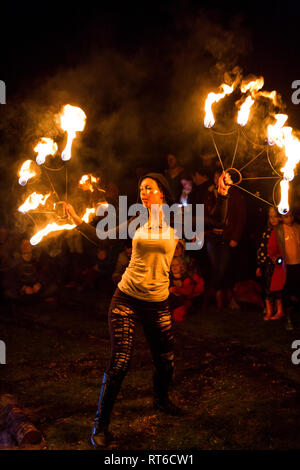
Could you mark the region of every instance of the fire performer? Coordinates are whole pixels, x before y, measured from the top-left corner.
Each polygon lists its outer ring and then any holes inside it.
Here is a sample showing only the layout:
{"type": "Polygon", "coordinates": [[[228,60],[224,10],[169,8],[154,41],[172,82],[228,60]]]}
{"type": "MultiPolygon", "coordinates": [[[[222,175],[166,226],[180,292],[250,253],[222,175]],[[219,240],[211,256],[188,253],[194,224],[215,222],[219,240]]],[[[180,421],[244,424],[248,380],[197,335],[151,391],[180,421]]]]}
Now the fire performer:
{"type": "MultiPolygon", "coordinates": [[[[166,224],[163,214],[163,204],[170,204],[172,198],[168,183],[163,175],[158,173],[150,173],[143,176],[139,184],[139,191],[141,200],[148,213],[148,220],[146,224],[136,230],[133,238],[131,260],[112,298],[108,315],[112,349],[110,363],[104,374],[100,390],[100,396],[91,438],[92,445],[99,448],[107,446],[111,435],[108,431],[111,413],[123,380],[128,370],[133,350],[134,337],[137,321],[141,322],[150,347],[155,368],[153,377],[154,397],[154,408],[172,415],[178,415],[183,412],[170,400],[168,391],[172,381],[174,365],[174,341],[172,327],[172,318],[168,300],[169,292],[169,276],[170,266],[178,239],[173,228],[166,224]],[[159,224],[154,225],[152,216],[157,207],[159,224]],[[167,227],[169,236],[151,236],[155,232],[162,235],[167,227]],[[144,237],[145,231],[149,235],[144,237]]],[[[211,222],[219,226],[223,224],[226,216],[228,191],[232,182],[229,175],[224,171],[219,180],[218,190],[219,194],[216,204],[216,209],[211,222]]],[[[103,246],[104,240],[100,240],[97,236],[95,227],[83,222],[70,204],[65,204],[67,212],[74,221],[80,233],[99,246],[103,246]]]]}

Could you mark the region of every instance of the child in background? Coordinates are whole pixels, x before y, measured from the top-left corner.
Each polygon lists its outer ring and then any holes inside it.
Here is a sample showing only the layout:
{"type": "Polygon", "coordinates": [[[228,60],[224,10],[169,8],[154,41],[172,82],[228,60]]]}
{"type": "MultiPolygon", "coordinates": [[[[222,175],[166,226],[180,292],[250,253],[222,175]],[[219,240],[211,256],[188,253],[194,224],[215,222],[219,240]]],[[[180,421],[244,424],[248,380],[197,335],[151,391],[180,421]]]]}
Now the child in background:
{"type": "Polygon", "coordinates": [[[190,277],[187,271],[187,265],[182,257],[175,256],[172,260],[170,274],[170,289],[169,287],[171,308],[173,313],[173,317],[175,321],[180,322],[184,320],[192,304],[192,299],[203,293],[204,289],[204,279],[195,273],[190,277]]]}
{"type": "Polygon", "coordinates": [[[264,317],[264,321],[273,320],[277,320],[283,316],[282,295],[285,279],[285,274],[283,265],[276,262],[276,260],[282,256],[278,247],[273,249],[273,254],[270,258],[268,246],[271,234],[274,228],[278,226],[281,218],[274,207],[270,207],[268,214],[268,229],[263,233],[257,253],[257,263],[256,276],[262,278],[265,295],[266,314],[264,317]],[[275,261],[272,260],[273,257],[275,261]],[[274,314],[276,309],[276,314],[274,314]]]}

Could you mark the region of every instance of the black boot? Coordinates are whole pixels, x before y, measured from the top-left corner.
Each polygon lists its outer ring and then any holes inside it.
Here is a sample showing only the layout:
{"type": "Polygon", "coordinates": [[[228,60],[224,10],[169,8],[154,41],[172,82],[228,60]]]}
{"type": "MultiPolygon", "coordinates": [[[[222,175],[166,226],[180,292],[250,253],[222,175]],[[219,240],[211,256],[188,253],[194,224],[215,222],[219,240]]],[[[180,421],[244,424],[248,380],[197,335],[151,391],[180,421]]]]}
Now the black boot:
{"type": "Polygon", "coordinates": [[[96,414],[92,431],[91,442],[93,446],[99,448],[107,446],[111,437],[111,436],[108,430],[110,420],[110,416],[117,396],[120,389],[123,378],[117,377],[111,377],[104,372],[103,380],[100,389],[100,393],[98,406],[96,414]]]}
{"type": "Polygon", "coordinates": [[[171,371],[164,374],[159,374],[155,372],[153,377],[154,397],[154,401],[153,403],[154,409],[161,411],[169,415],[176,416],[180,416],[184,414],[183,410],[177,406],[170,400],[168,392],[170,386],[172,382],[172,373],[171,371]]]}

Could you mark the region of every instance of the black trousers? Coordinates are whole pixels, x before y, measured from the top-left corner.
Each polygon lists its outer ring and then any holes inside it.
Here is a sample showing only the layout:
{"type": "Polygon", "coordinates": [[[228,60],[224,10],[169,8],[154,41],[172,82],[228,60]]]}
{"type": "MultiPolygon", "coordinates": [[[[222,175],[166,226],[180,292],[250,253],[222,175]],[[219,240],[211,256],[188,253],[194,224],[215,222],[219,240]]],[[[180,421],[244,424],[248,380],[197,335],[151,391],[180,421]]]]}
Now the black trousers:
{"type": "Polygon", "coordinates": [[[107,376],[114,380],[122,381],[128,370],[132,356],[133,351],[136,326],[139,321],[143,327],[145,336],[150,347],[155,368],[154,385],[156,376],[160,389],[164,388],[163,383],[167,387],[172,378],[174,367],[174,340],[172,324],[172,318],[168,300],[157,302],[150,302],[137,299],[130,296],[124,293],[117,288],[112,298],[109,310],[109,325],[112,349],[110,362],[106,372],[107,376]]]}

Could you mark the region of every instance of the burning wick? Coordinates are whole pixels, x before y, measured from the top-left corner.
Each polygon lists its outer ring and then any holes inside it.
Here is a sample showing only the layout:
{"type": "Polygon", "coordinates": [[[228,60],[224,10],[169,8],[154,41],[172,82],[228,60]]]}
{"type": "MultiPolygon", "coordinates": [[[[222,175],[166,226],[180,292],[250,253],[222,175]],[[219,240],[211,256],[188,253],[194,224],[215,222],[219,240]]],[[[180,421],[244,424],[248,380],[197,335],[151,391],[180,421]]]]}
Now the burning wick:
{"type": "Polygon", "coordinates": [[[43,137],[38,143],[34,149],[34,151],[38,153],[37,157],[36,158],[36,162],[39,166],[40,165],[45,163],[46,156],[50,155],[54,156],[58,149],[57,145],[52,139],[43,137]]]}
{"type": "Polygon", "coordinates": [[[71,149],[73,141],[76,136],[76,132],[83,131],[86,121],[86,116],[84,112],[81,108],[69,105],[65,105],[61,114],[60,117],[61,128],[68,133],[67,143],[66,146],[62,153],[61,157],[63,161],[67,161],[71,159],[71,149]]]}
{"type": "Polygon", "coordinates": [[[26,160],[23,164],[20,170],[18,175],[19,177],[19,184],[23,186],[25,186],[30,178],[36,176],[36,172],[31,168],[29,167],[32,167],[33,161],[31,160],[26,160]]]}

